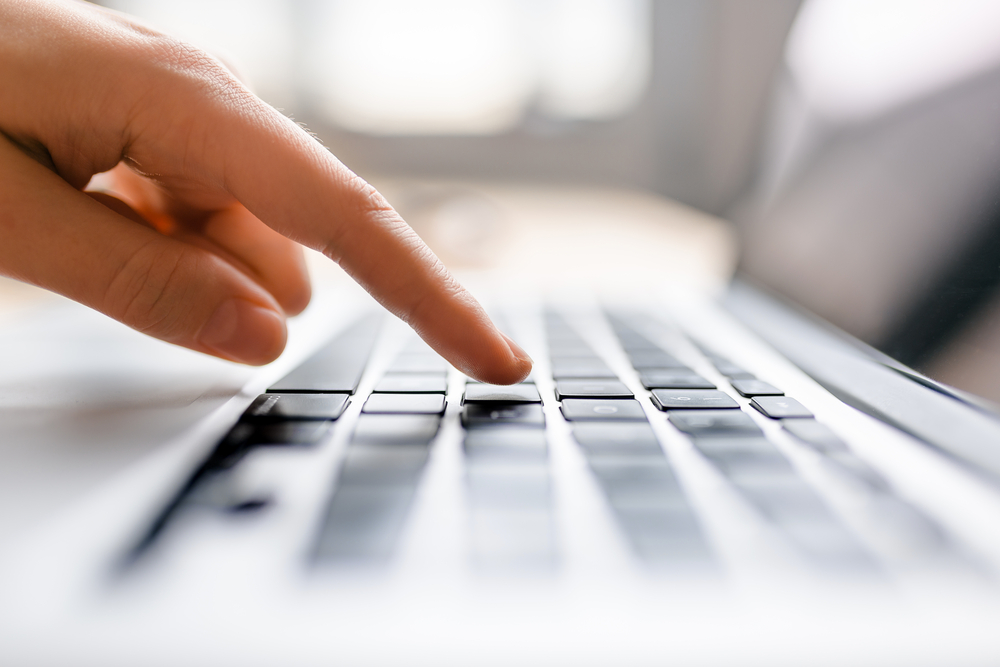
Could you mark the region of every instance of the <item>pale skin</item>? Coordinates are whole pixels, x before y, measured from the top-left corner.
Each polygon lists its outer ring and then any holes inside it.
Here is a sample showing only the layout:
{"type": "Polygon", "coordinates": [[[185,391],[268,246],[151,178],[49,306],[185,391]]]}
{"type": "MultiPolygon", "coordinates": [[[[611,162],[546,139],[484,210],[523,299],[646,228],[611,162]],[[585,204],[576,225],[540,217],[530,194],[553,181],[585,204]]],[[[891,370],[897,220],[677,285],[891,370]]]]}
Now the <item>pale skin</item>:
{"type": "Polygon", "coordinates": [[[0,4],[0,273],[63,294],[149,335],[198,351],[247,364],[261,365],[277,358],[286,344],[286,318],[304,310],[312,293],[299,243],[328,256],[462,372],[484,381],[509,385],[524,378],[532,368],[529,356],[494,326],[484,311],[378,192],[341,163],[304,130],[255,96],[214,57],[119,14],[73,0],[3,0],[0,4]]]}

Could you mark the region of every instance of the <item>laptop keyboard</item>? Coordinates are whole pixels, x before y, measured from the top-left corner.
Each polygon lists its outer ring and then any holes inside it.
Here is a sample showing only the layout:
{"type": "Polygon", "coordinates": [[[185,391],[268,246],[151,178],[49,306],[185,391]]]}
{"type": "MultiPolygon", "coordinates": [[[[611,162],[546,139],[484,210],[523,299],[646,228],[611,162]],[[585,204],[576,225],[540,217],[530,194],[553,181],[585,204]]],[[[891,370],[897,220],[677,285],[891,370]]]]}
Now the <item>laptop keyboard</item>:
{"type": "Polygon", "coordinates": [[[608,362],[608,350],[598,350],[561,314],[549,310],[541,315],[549,363],[543,391],[536,375],[515,386],[495,386],[464,379],[416,336],[410,337],[363,397],[357,391],[378,336],[381,319],[373,316],[350,327],[252,401],[246,411],[158,517],[135,550],[137,556],[151,546],[179,513],[195,510],[244,514],[265,511],[276,498],[224,492],[227,479],[253,451],[275,448],[318,448],[325,445],[350,404],[362,403],[338,461],[331,493],[323,498],[309,561],[318,566],[386,564],[396,556],[443,424],[454,418],[459,431],[469,556],[476,565],[552,569],[560,565],[559,514],[554,499],[551,455],[553,414],[560,417],[628,548],[638,563],[660,570],[724,572],[701,512],[650,419],[657,411],[666,413],[665,427],[674,429],[729,488],[809,564],[824,570],[877,576],[886,566],[886,553],[933,560],[952,550],[948,537],[937,524],[896,494],[891,485],[802,403],[724,357],[687,339],[689,349],[684,354],[663,344],[679,332],[646,316],[606,314],[606,320],[636,375],[620,378],[608,362]],[[761,418],[779,425],[790,441],[819,457],[821,469],[865,498],[865,513],[882,539],[882,548],[871,548],[839,515],[760,426],[761,418]],[[691,350],[698,351],[726,382],[709,380],[678,359],[691,359],[691,350]],[[456,382],[461,384],[461,405],[448,409],[449,394],[457,397],[456,382]],[[558,405],[558,412],[543,410],[543,405],[558,405]]]}

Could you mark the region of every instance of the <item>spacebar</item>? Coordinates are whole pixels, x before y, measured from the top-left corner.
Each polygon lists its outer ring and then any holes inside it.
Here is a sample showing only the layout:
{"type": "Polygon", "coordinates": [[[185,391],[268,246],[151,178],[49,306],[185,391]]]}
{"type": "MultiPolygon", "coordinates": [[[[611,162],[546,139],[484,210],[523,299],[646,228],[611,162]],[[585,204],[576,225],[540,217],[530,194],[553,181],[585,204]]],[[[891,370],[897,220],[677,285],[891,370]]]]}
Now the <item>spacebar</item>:
{"type": "Polygon", "coordinates": [[[287,375],[268,389],[271,392],[355,393],[375,340],[382,318],[378,313],[364,318],[334,338],[287,375]]]}

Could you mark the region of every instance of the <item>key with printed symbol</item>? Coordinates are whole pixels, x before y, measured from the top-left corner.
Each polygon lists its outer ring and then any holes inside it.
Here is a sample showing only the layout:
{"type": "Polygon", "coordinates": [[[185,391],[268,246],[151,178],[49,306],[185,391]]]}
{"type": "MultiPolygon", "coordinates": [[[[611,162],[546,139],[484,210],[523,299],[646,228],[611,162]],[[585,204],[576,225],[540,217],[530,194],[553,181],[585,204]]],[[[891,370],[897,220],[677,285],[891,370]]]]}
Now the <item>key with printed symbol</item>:
{"type": "Polygon", "coordinates": [[[781,396],[759,396],[751,400],[751,405],[763,414],[773,419],[794,418],[809,418],[813,417],[812,413],[798,401],[792,398],[781,396]]]}
{"type": "Polygon", "coordinates": [[[499,405],[485,403],[487,404],[466,404],[462,413],[462,424],[468,429],[503,425],[542,428],[545,423],[542,406],[538,404],[509,404],[499,405]]]}
{"type": "Polygon", "coordinates": [[[630,399],[612,399],[608,400],[592,399],[566,399],[562,401],[561,409],[564,416],[568,421],[603,420],[645,421],[646,417],[638,401],[630,399]]]}
{"type": "Polygon", "coordinates": [[[675,409],[738,409],[739,405],[733,398],[723,392],[715,390],[654,389],[652,399],[657,408],[663,411],[675,409]]]}

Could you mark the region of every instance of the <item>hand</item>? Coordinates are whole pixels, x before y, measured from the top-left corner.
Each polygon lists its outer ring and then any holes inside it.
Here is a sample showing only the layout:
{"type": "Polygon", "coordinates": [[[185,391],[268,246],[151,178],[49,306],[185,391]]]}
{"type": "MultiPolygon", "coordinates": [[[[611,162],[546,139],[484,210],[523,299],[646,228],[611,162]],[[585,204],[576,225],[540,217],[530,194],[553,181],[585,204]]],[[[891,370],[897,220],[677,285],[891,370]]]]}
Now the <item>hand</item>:
{"type": "Polygon", "coordinates": [[[465,374],[490,382],[511,383],[524,378],[532,366],[527,354],[497,330],[477,302],[451,276],[436,257],[375,189],[355,175],[302,129],[249,92],[221,63],[195,48],[154,31],[122,15],[82,3],[59,0],[5,0],[0,11],[0,273],[64,294],[150,335],[193,349],[248,364],[268,363],[281,353],[286,339],[285,317],[300,312],[309,301],[310,289],[299,243],[323,252],[465,374]]]}

